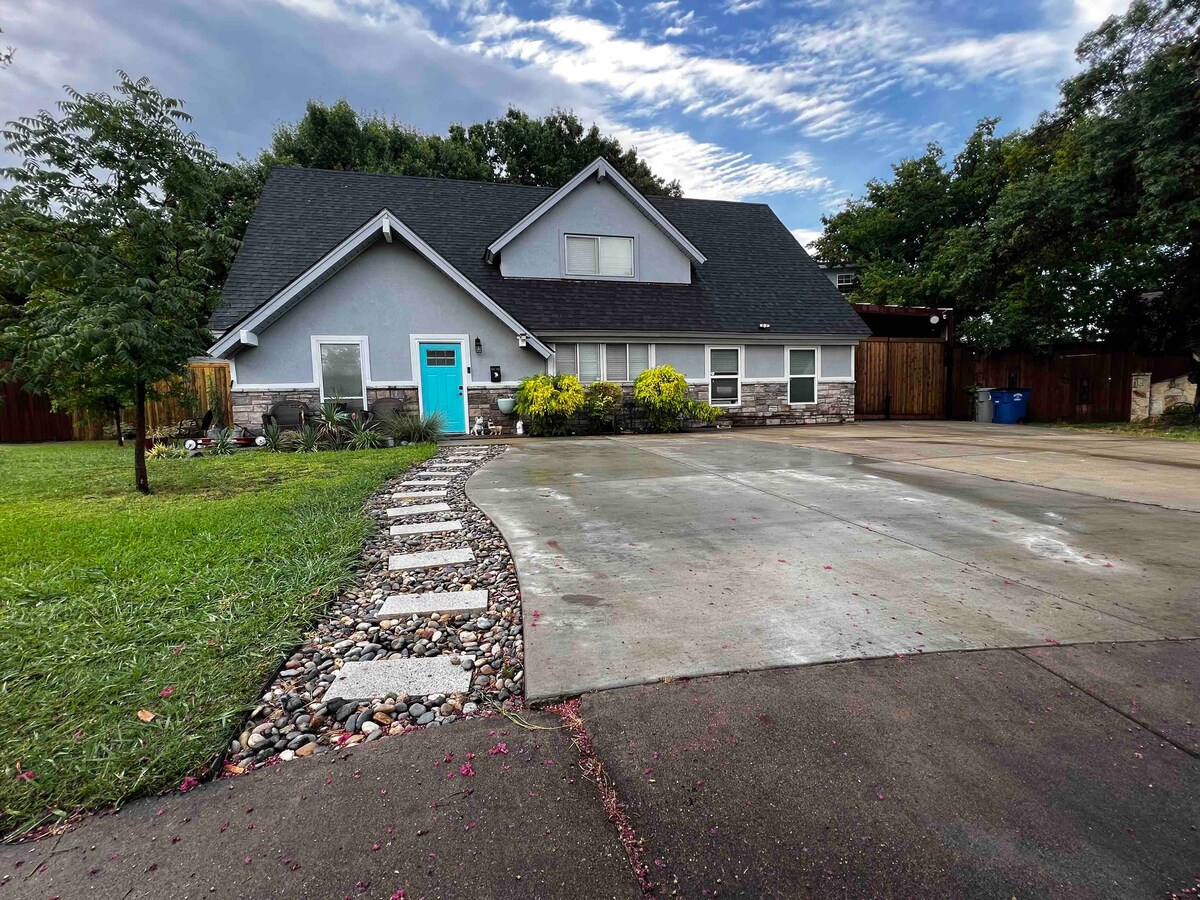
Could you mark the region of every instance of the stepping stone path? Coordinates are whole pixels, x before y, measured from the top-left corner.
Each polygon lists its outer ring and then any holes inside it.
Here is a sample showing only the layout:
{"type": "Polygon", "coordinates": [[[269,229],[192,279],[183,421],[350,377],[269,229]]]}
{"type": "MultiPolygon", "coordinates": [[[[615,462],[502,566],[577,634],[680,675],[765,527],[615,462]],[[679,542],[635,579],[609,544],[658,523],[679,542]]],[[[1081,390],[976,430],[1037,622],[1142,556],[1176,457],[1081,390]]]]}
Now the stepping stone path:
{"type": "Polygon", "coordinates": [[[430,568],[438,566],[449,566],[472,562],[476,559],[470,548],[460,548],[456,549],[391,555],[389,559],[389,569],[393,571],[409,571],[430,568]]]}
{"type": "Polygon", "coordinates": [[[424,505],[393,508],[389,508],[386,513],[390,517],[394,517],[411,516],[451,511],[449,505],[445,503],[435,503],[424,505]]]}
{"type": "Polygon", "coordinates": [[[452,665],[444,657],[418,659],[406,658],[346,663],[338,673],[329,690],[333,694],[347,700],[360,700],[383,696],[396,692],[398,686],[407,694],[418,696],[436,694],[465,693],[470,687],[470,675],[460,667],[452,665]]]}
{"type": "Polygon", "coordinates": [[[378,618],[389,618],[417,613],[437,611],[444,612],[486,612],[489,592],[482,590],[441,592],[393,595],[387,598],[377,614],[378,618]]]}
{"type": "Polygon", "coordinates": [[[337,597],[303,645],[289,658],[229,750],[227,771],[237,772],[378,738],[420,726],[445,725],[463,717],[484,712],[488,704],[521,705],[523,694],[523,646],[520,595],[511,556],[500,532],[465,496],[465,481],[480,466],[506,452],[503,445],[444,451],[389,483],[368,502],[368,510],[380,527],[364,548],[356,585],[337,597]]]}
{"type": "Polygon", "coordinates": [[[462,529],[462,523],[458,520],[446,522],[406,523],[390,526],[390,535],[395,536],[434,533],[452,531],[458,531],[462,529]]]}

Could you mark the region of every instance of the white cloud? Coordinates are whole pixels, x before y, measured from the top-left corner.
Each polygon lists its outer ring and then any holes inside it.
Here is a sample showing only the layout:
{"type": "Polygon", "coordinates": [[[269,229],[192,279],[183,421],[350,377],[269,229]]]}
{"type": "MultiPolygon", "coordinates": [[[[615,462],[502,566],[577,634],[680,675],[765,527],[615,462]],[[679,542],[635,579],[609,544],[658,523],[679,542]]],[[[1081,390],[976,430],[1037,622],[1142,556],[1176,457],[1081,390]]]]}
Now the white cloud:
{"type": "Polygon", "coordinates": [[[797,153],[777,162],[757,162],[747,153],[698,140],[685,133],[661,127],[638,129],[611,122],[602,122],[602,127],[627,145],[637,147],[639,154],[657,174],[669,180],[678,179],[688,196],[711,199],[736,200],[785,193],[816,193],[828,189],[829,183],[809,156],[797,153]]]}
{"type": "Polygon", "coordinates": [[[807,250],[811,250],[811,244],[824,233],[819,229],[813,229],[795,228],[790,231],[798,242],[807,250]]]}
{"type": "Polygon", "coordinates": [[[967,38],[927,50],[912,57],[911,62],[917,66],[950,67],[978,82],[989,77],[1014,78],[1032,73],[1058,69],[1062,64],[1062,38],[1047,32],[1032,31],[1028,32],[999,34],[986,38],[967,38]]]}

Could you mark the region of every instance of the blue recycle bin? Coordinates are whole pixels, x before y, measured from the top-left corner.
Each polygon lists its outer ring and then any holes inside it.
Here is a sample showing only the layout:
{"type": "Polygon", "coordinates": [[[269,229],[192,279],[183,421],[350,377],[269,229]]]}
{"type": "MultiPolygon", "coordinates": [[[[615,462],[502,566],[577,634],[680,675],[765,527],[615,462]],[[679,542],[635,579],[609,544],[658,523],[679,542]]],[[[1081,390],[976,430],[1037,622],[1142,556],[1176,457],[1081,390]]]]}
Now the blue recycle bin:
{"type": "Polygon", "coordinates": [[[1004,389],[992,389],[991,394],[993,409],[992,422],[1000,424],[1014,424],[1022,421],[1026,418],[1028,405],[1029,391],[1025,389],[1008,390],[1004,389]]]}

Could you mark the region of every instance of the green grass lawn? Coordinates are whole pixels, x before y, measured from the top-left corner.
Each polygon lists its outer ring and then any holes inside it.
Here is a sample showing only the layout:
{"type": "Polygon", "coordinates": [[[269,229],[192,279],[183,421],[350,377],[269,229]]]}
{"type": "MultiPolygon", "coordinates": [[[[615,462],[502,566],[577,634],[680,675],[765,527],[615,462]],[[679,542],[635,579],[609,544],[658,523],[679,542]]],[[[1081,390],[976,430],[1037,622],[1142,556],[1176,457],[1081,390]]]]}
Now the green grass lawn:
{"type": "Polygon", "coordinates": [[[1079,430],[1183,441],[1200,441],[1200,426],[1188,425],[1162,425],[1155,423],[1140,423],[1119,422],[1115,423],[1058,423],[1048,426],[1075,430],[1079,430]]]}
{"type": "Polygon", "coordinates": [[[351,453],[279,454],[248,452],[226,457],[148,461],[153,496],[133,493],[132,451],[106,444],[0,446],[0,762],[0,832],[11,833],[64,817],[76,809],[112,804],[144,792],[169,788],[199,771],[221,750],[245,712],[255,704],[264,681],[296,644],[332,592],[350,581],[355,557],[371,526],[362,502],[382,481],[435,452],[433,445],[351,453]],[[139,721],[139,709],[154,713],[152,722],[139,721]],[[36,777],[18,777],[18,766],[36,777]]]}

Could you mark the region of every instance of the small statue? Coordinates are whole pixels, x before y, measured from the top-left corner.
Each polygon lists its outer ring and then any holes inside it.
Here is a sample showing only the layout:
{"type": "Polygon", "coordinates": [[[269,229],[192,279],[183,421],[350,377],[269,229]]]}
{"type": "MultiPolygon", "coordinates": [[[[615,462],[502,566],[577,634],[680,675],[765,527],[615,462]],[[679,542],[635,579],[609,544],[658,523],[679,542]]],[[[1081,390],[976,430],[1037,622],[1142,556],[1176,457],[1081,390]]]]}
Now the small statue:
{"type": "Polygon", "coordinates": [[[523,436],[524,434],[523,421],[519,418],[515,427],[515,434],[518,436],[523,436]]]}
{"type": "Polygon", "coordinates": [[[495,423],[489,419],[487,425],[488,433],[492,436],[502,436],[503,432],[503,426],[495,423]]]}
{"type": "Polygon", "coordinates": [[[486,432],[483,417],[477,417],[474,422],[474,425],[471,433],[475,436],[483,436],[486,432]]]}

